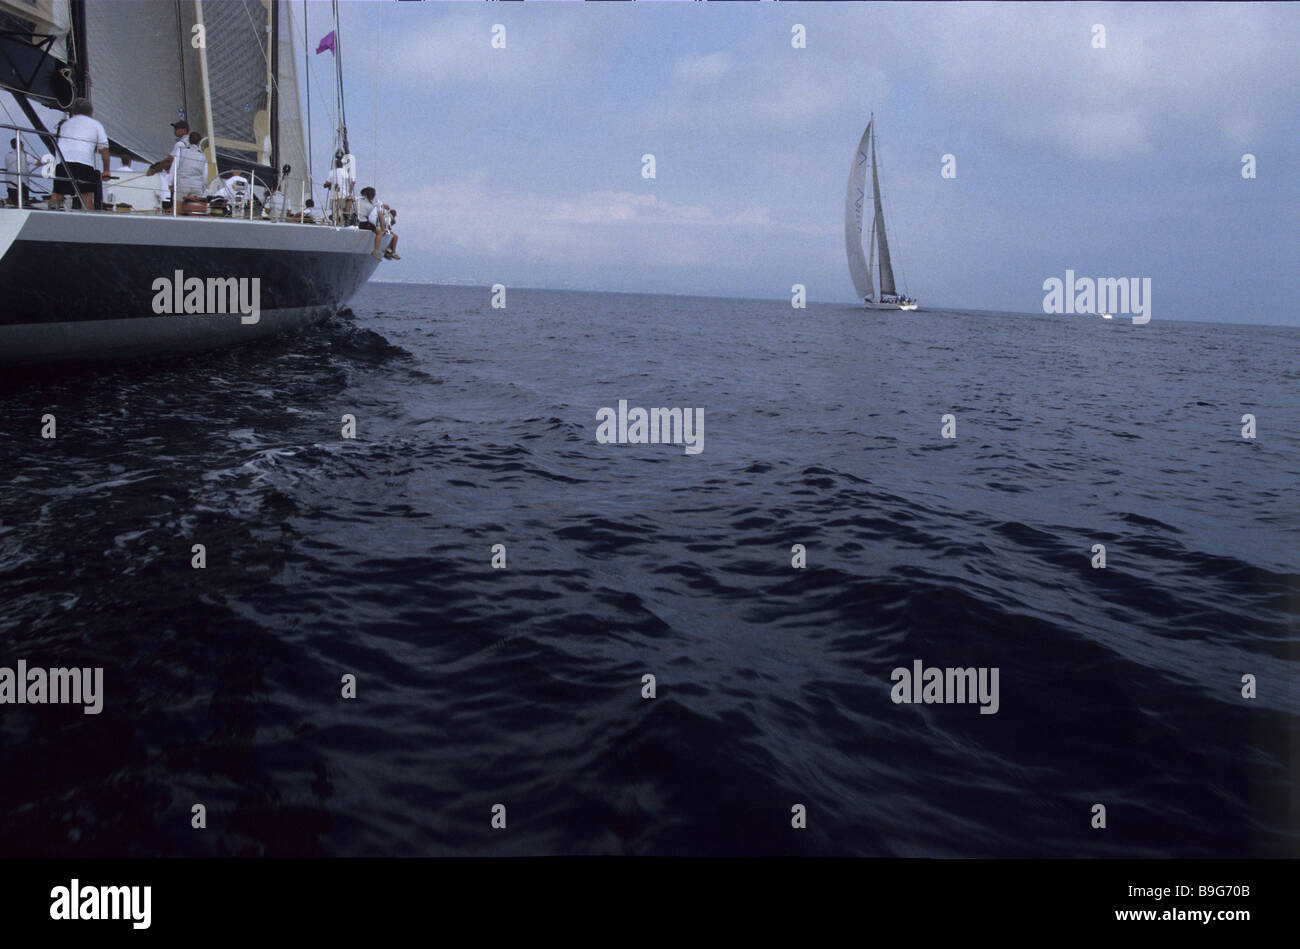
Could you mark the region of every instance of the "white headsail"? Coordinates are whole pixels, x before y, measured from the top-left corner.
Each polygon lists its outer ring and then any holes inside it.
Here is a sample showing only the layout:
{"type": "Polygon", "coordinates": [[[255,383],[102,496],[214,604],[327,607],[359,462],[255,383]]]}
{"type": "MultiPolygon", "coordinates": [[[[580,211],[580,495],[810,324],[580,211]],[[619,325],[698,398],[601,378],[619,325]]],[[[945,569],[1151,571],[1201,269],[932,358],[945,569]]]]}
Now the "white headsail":
{"type": "Polygon", "coordinates": [[[871,132],[870,121],[856,150],[848,181],[845,214],[845,232],[846,250],[850,274],[859,299],[868,299],[874,296],[871,266],[863,251],[862,239],[862,227],[865,202],[865,181],[871,132]]]}
{"type": "Polygon", "coordinates": [[[291,173],[280,182],[290,206],[299,207],[304,196],[308,198],[313,196],[311,183],[308,179],[308,160],[299,91],[298,75],[301,40],[303,25],[295,19],[290,2],[278,3],[280,21],[277,32],[279,51],[278,61],[279,75],[275,91],[278,95],[279,140],[280,162],[291,166],[291,173]]]}

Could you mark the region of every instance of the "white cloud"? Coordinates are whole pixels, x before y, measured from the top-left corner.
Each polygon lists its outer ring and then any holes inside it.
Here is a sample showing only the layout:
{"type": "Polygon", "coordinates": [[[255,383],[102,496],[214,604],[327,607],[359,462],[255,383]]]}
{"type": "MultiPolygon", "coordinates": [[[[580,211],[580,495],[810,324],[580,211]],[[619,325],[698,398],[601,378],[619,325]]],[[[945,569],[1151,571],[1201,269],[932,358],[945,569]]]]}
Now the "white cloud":
{"type": "Polygon", "coordinates": [[[842,56],[834,44],[810,45],[808,49],[790,49],[784,25],[770,22],[755,31],[735,50],[683,55],[674,63],[670,79],[637,121],[638,127],[657,132],[668,130],[699,134],[736,133],[804,132],[810,123],[854,109],[865,115],[873,103],[884,98],[888,85],[878,58],[860,55],[842,56]]]}
{"type": "Polygon", "coordinates": [[[732,54],[724,50],[705,54],[688,54],[679,58],[674,65],[673,77],[680,82],[688,84],[705,84],[717,81],[731,71],[734,61],[732,54]]]}
{"type": "Polygon", "coordinates": [[[1172,123],[1184,126],[1189,117],[1234,145],[1287,115],[1294,102],[1294,63],[1299,55],[1293,18],[1269,5],[1018,5],[953,4],[929,8],[916,49],[926,56],[931,81],[947,97],[969,103],[971,114],[983,117],[1014,140],[1093,157],[1124,158],[1155,155],[1172,123]],[[1106,27],[1106,48],[1092,48],[1093,24],[1106,27]]]}
{"type": "Polygon", "coordinates": [[[652,194],[606,190],[584,192],[572,198],[542,196],[491,186],[486,173],[479,172],[458,180],[407,192],[394,191],[380,197],[399,209],[399,230],[409,245],[440,246],[496,256],[506,255],[544,261],[568,260],[577,254],[589,261],[604,259],[625,264],[633,260],[656,265],[698,265],[713,258],[729,231],[738,244],[780,235],[816,235],[821,230],[775,221],[765,205],[721,209],[704,204],[667,202],[652,194]]]}
{"type": "Polygon", "coordinates": [[[930,87],[934,94],[1012,141],[1080,156],[1119,159],[1154,156],[1167,142],[1169,130],[1197,123],[1231,147],[1247,145],[1294,112],[1294,73],[1300,50],[1292,8],[1285,4],[953,4],[811,5],[797,15],[808,31],[807,49],[789,49],[787,18],[754,14],[755,24],[745,39],[724,50],[684,55],[675,62],[668,82],[636,122],[640,128],[696,134],[803,134],[819,120],[885,108],[899,87],[916,80],[930,87]],[[1093,24],[1106,27],[1106,49],[1092,48],[1093,24]]]}
{"type": "Polygon", "coordinates": [[[559,8],[547,9],[544,16],[534,12],[466,3],[464,9],[440,9],[437,16],[419,19],[391,16],[386,21],[382,55],[385,63],[385,78],[433,89],[466,84],[495,87],[506,86],[516,93],[546,92],[538,87],[568,80],[583,80],[606,55],[610,40],[599,16],[574,16],[575,11],[559,8]],[[499,23],[506,28],[504,49],[492,48],[493,26],[499,23]],[[393,29],[399,21],[404,29],[393,29]]]}

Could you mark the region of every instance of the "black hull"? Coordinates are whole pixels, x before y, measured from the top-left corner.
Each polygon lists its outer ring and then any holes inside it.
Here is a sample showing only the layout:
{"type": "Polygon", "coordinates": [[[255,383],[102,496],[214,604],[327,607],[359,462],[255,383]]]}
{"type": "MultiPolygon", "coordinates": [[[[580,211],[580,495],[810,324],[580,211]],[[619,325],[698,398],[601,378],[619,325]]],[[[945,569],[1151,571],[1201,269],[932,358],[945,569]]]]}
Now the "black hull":
{"type": "Polygon", "coordinates": [[[373,232],[311,225],[125,214],[0,210],[0,366],[136,357],[197,351],[252,341],[271,334],[311,326],[338,312],[374,271],[373,232]],[[221,305],[207,312],[159,312],[157,283],[160,277],[174,282],[178,273],[185,279],[234,278],[256,288],[257,310],[255,316],[221,305]]]}

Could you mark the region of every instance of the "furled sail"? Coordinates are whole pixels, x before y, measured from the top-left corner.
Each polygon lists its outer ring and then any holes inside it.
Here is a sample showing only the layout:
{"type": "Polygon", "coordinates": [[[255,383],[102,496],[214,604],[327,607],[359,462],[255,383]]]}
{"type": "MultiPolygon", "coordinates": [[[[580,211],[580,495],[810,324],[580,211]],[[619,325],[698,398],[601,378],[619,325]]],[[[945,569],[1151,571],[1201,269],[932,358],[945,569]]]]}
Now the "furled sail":
{"type": "Polygon", "coordinates": [[[175,141],[169,124],[185,115],[185,95],[177,16],[173,4],[160,4],[153,0],[85,0],[85,62],[90,77],[88,95],[93,105],[95,118],[103,124],[115,148],[151,162],[167,155],[175,141]]]}
{"type": "Polygon", "coordinates": [[[878,235],[880,286],[881,295],[896,295],[896,291],[885,230],[883,213],[876,164],[876,152],[873,138],[871,156],[873,193],[874,192],[875,230],[878,235]]]}
{"type": "Polygon", "coordinates": [[[870,262],[864,255],[861,237],[865,199],[865,175],[871,131],[871,123],[869,123],[858,146],[851,169],[847,187],[845,215],[845,239],[849,270],[857,294],[860,299],[869,299],[874,295],[870,262]]]}

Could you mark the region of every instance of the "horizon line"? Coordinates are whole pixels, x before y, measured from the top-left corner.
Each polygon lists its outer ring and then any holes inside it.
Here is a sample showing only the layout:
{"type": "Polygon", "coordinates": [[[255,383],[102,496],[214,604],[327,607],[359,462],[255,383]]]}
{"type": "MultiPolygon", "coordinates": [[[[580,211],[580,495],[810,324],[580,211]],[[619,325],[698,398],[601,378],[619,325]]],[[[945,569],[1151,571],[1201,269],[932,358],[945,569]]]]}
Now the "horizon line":
{"type": "MultiPolygon", "coordinates": [[[[520,285],[508,289],[534,291],[674,297],[760,302],[765,303],[783,301],[784,297],[762,297],[732,296],[708,293],[672,293],[663,291],[607,290],[588,288],[524,286],[520,285]]],[[[939,305],[935,304],[917,311],[924,314],[927,310],[961,313],[991,314],[1005,316],[1067,316],[1072,319],[1089,314],[1055,314],[1032,311],[1019,311],[939,305]]],[[[482,289],[491,292],[492,284],[464,283],[445,283],[431,280],[421,281],[370,279],[366,285],[432,286],[453,289],[482,289]]],[[[1300,329],[1300,323],[1230,322],[1185,318],[1167,318],[1162,322],[1174,322],[1229,326],[1256,326],[1273,328],[1300,329]]],[[[837,307],[856,308],[862,305],[851,302],[807,299],[806,303],[837,307]]],[[[1119,319],[1127,314],[1116,314],[1119,319]]]]}

